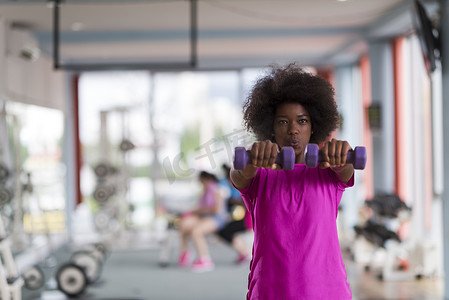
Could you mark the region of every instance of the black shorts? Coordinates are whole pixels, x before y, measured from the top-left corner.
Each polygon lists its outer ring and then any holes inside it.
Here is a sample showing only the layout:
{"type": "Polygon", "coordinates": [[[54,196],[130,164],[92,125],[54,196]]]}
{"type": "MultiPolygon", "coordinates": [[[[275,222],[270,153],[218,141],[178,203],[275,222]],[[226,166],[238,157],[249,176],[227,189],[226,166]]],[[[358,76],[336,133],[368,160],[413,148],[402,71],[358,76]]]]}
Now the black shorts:
{"type": "Polygon", "coordinates": [[[231,243],[233,238],[236,233],[243,232],[247,230],[246,228],[244,219],[237,221],[232,221],[226,224],[223,228],[218,231],[217,232],[218,237],[219,236],[229,243],[231,243]]]}

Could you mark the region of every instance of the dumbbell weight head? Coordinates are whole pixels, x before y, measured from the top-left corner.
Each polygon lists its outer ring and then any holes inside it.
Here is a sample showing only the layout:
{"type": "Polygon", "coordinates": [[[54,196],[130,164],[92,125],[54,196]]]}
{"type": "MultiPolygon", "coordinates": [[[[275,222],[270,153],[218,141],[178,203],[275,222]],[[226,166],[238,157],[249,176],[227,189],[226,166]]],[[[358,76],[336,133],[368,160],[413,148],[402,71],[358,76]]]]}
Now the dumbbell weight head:
{"type": "Polygon", "coordinates": [[[22,276],[24,280],[24,287],[30,290],[35,290],[40,288],[44,285],[45,281],[45,277],[43,272],[41,268],[38,266],[32,266],[32,267],[25,271],[22,275],[22,276]]]}
{"type": "Polygon", "coordinates": [[[276,163],[282,166],[282,169],[287,170],[292,170],[294,167],[296,158],[295,155],[294,149],[291,147],[282,147],[280,152],[276,161],[276,163]]]}
{"type": "Polygon", "coordinates": [[[319,155],[320,151],[317,144],[308,144],[305,149],[305,154],[304,152],[305,158],[305,165],[308,167],[313,167],[311,168],[317,167],[319,160],[319,155]]]}
{"type": "Polygon", "coordinates": [[[366,165],[367,157],[366,147],[355,147],[353,153],[354,151],[354,155],[353,164],[355,169],[364,169],[366,165]]]}
{"type": "Polygon", "coordinates": [[[246,168],[247,164],[251,163],[250,162],[250,156],[245,147],[236,147],[235,150],[234,156],[234,160],[233,165],[234,163],[234,168],[238,170],[242,170],[246,168]]]}
{"type": "Polygon", "coordinates": [[[56,275],[57,288],[66,295],[70,297],[76,297],[82,294],[85,290],[88,284],[88,281],[85,270],[81,267],[74,263],[70,262],[64,264],[58,268],[56,275]]]}
{"type": "Polygon", "coordinates": [[[72,256],[71,261],[75,264],[83,268],[84,268],[87,277],[88,283],[92,283],[96,281],[100,278],[102,270],[102,262],[93,254],[89,251],[82,250],[75,252],[72,256]]]}

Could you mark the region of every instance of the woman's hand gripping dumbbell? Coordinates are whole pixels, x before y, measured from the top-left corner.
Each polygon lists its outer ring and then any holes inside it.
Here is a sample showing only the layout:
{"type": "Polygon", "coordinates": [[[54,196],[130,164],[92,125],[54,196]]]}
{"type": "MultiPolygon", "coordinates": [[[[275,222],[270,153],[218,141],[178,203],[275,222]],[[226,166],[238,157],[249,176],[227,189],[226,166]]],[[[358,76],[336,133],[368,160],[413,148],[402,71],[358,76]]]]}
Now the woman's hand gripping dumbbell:
{"type": "MultiPolygon", "coordinates": [[[[353,164],[354,169],[364,169],[366,164],[367,156],[365,147],[359,146],[347,153],[346,162],[348,164],[353,164]]],[[[276,163],[281,166],[285,170],[290,170],[294,168],[295,160],[295,155],[293,147],[283,147],[277,156],[276,163]]],[[[323,161],[321,152],[316,144],[307,144],[305,151],[305,163],[306,167],[317,167],[319,163],[323,161]]],[[[251,163],[251,154],[243,147],[236,147],[234,157],[234,168],[238,170],[242,170],[246,168],[247,165],[251,163]]]]}
{"type": "MultiPolygon", "coordinates": [[[[346,160],[346,164],[352,164],[354,167],[354,169],[364,169],[366,164],[367,157],[366,148],[362,146],[354,147],[354,150],[350,150],[347,154],[346,160]]],[[[316,167],[319,163],[323,161],[321,152],[319,149],[317,144],[307,144],[305,151],[305,165],[308,167],[316,167]]]]}

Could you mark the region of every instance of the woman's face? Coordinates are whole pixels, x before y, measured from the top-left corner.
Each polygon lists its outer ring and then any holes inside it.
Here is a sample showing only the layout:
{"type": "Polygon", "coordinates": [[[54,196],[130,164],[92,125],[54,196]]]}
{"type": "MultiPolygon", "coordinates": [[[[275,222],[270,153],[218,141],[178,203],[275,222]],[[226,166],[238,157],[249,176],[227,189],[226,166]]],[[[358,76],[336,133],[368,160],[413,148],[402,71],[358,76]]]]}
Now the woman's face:
{"type": "Polygon", "coordinates": [[[310,117],[307,110],[302,105],[295,103],[285,103],[279,105],[276,110],[275,114],[273,127],[274,129],[274,138],[279,147],[291,146],[295,149],[296,163],[304,163],[304,150],[310,139],[312,131],[312,126],[310,117]]]}
{"type": "Polygon", "coordinates": [[[209,181],[207,179],[203,178],[200,177],[199,180],[202,186],[205,187],[207,186],[209,181]]]}

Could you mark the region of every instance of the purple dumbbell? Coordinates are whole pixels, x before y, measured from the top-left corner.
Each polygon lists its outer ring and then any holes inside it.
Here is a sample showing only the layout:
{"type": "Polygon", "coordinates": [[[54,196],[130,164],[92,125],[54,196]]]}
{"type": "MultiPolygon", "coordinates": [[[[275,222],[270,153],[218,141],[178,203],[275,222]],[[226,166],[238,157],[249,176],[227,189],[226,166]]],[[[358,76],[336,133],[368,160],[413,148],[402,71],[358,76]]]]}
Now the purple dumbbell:
{"type": "MultiPolygon", "coordinates": [[[[293,147],[282,147],[281,151],[278,154],[275,162],[282,167],[282,169],[288,170],[292,170],[294,168],[295,160],[295,153],[293,147]]],[[[251,163],[251,156],[250,152],[245,149],[247,148],[241,147],[236,147],[235,149],[234,162],[233,162],[235,170],[241,170],[245,169],[247,165],[251,163]]]]}
{"type": "MultiPolygon", "coordinates": [[[[364,169],[366,164],[367,156],[365,147],[360,146],[355,148],[347,153],[346,164],[353,164],[354,169],[364,169]]],[[[321,152],[319,149],[317,144],[307,144],[305,152],[305,165],[308,167],[317,167],[318,163],[322,161],[321,152]]]]}

